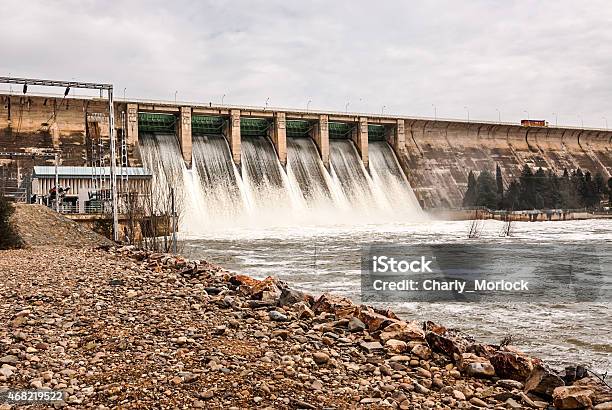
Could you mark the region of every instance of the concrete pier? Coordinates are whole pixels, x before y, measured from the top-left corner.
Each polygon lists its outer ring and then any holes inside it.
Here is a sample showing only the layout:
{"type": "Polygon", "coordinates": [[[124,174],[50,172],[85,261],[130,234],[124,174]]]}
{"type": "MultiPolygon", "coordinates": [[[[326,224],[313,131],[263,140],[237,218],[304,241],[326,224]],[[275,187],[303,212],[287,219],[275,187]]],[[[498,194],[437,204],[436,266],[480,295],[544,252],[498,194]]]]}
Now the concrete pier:
{"type": "Polygon", "coordinates": [[[225,134],[228,141],[233,160],[236,165],[240,165],[241,161],[241,133],[240,131],[241,127],[240,122],[241,114],[240,110],[230,110],[230,116],[225,134]]]}
{"type": "Polygon", "coordinates": [[[368,119],[365,117],[360,117],[356,126],[353,130],[352,135],[352,139],[361,157],[363,164],[367,169],[369,164],[368,155],[368,119]]]}
{"type": "Polygon", "coordinates": [[[138,131],[138,104],[128,103],[126,109],[126,113],[127,117],[126,122],[127,122],[126,129],[127,144],[133,147],[138,145],[139,132],[138,131]]]}
{"type": "Polygon", "coordinates": [[[273,143],[277,153],[280,162],[283,167],[286,166],[287,160],[286,126],[286,114],[283,112],[277,112],[274,116],[274,125],[270,129],[269,135],[273,143]]]}
{"type": "Polygon", "coordinates": [[[180,117],[177,123],[178,131],[178,136],[182,154],[184,160],[188,168],[191,168],[192,158],[192,135],[191,112],[191,107],[180,107],[180,117]]]}
{"type": "Polygon", "coordinates": [[[396,124],[385,127],[385,138],[394,151],[398,156],[404,154],[406,149],[405,144],[405,121],[402,119],[397,119],[396,124]]]}
{"type": "Polygon", "coordinates": [[[330,161],[329,154],[329,136],[328,119],[328,115],[323,114],[318,116],[318,121],[314,125],[311,132],[311,137],[314,141],[319,151],[323,163],[326,168],[329,168],[330,161]]]}

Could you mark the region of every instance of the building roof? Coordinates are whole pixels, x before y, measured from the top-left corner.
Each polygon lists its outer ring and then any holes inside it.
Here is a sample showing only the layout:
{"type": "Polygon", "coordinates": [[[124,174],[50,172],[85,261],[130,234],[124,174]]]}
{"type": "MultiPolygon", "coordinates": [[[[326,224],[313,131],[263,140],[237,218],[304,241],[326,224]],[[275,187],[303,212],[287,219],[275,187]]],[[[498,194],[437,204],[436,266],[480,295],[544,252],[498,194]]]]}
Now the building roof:
{"type": "MultiPolygon", "coordinates": [[[[62,178],[92,178],[92,176],[98,176],[102,175],[105,178],[110,178],[110,167],[90,167],[68,166],[58,166],[58,176],[62,178]]],[[[126,175],[130,178],[137,178],[148,179],[152,178],[152,174],[144,168],[140,167],[130,167],[124,168],[116,167],[117,176],[126,175]]],[[[33,178],[55,178],[55,166],[34,166],[33,178]]]]}

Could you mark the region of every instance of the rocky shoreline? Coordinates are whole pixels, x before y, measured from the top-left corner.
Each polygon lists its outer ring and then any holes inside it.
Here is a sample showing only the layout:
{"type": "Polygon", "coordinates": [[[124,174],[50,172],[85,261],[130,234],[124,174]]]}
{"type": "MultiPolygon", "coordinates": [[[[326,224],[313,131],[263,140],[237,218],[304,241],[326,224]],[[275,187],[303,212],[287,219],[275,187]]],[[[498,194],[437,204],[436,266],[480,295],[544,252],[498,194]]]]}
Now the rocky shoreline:
{"type": "MultiPolygon", "coordinates": [[[[176,256],[146,252],[127,247],[105,247],[93,249],[83,248],[42,247],[0,252],[0,287],[3,297],[0,307],[0,393],[5,389],[48,388],[67,392],[66,401],[54,407],[75,408],[277,408],[330,409],[334,408],[467,409],[581,408],[612,409],[612,392],[607,385],[578,366],[558,374],[541,361],[523,353],[511,345],[485,345],[438,324],[402,320],[390,312],[355,304],[347,298],[326,294],[316,297],[292,289],[286,284],[273,278],[261,280],[234,274],[204,261],[190,261],[176,256]]],[[[0,404],[0,410],[13,408],[9,403],[0,404]]]]}

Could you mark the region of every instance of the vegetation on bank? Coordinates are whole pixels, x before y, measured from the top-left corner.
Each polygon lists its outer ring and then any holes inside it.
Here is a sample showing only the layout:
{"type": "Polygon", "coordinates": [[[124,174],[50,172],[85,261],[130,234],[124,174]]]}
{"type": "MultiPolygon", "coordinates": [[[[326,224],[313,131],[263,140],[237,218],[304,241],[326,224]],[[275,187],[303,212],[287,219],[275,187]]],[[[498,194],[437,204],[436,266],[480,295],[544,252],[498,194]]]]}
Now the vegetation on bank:
{"type": "Polygon", "coordinates": [[[2,195],[0,195],[0,249],[11,249],[21,247],[21,241],[12,224],[10,219],[14,212],[14,206],[2,195]]]}
{"type": "Polygon", "coordinates": [[[566,168],[560,176],[550,170],[545,172],[541,167],[534,173],[528,165],[524,165],[520,177],[511,181],[505,189],[500,167],[497,164],[495,176],[490,172],[486,170],[479,173],[477,178],[472,170],[468,176],[468,185],[463,200],[463,207],[482,206],[496,210],[560,209],[576,209],[580,208],[597,209],[601,206],[602,201],[610,201],[610,194],[612,190],[612,178],[607,179],[599,172],[593,176],[588,170],[584,172],[579,168],[570,173],[566,168]]]}

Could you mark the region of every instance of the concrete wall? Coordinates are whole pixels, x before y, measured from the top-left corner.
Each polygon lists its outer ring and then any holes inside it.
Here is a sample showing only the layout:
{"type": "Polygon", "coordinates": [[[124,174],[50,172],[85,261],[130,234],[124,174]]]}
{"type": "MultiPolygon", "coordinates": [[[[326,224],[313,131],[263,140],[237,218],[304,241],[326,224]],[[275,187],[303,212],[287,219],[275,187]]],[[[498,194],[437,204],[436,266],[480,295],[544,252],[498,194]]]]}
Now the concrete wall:
{"type": "Polygon", "coordinates": [[[593,173],[599,172],[608,177],[612,174],[612,145],[610,144],[611,132],[554,128],[544,128],[442,121],[406,120],[405,141],[405,153],[400,155],[400,160],[417,196],[426,207],[460,206],[467,183],[467,175],[470,170],[478,171],[487,170],[495,172],[496,163],[500,165],[506,185],[512,179],[518,177],[524,164],[528,164],[534,168],[540,167],[560,173],[565,167],[569,170],[580,168],[589,170],[593,173]]]}
{"type": "MultiPolygon", "coordinates": [[[[286,162],[286,139],[285,120],[290,119],[304,119],[314,122],[312,135],[325,166],[329,168],[329,121],[359,123],[352,137],[364,163],[368,164],[367,141],[367,123],[385,125],[388,142],[392,145],[417,196],[426,207],[453,207],[460,206],[469,171],[495,170],[496,163],[500,165],[506,183],[518,176],[524,164],[561,172],[565,168],[572,170],[579,167],[593,172],[601,172],[608,177],[612,174],[612,131],[578,129],[525,127],[517,125],[474,123],[376,116],[371,117],[295,110],[276,111],[251,108],[242,109],[201,105],[182,107],[169,103],[119,102],[115,106],[117,114],[125,110],[127,117],[127,137],[130,165],[137,166],[141,164],[137,147],[138,135],[138,111],[171,113],[182,118],[178,134],[186,163],[191,161],[191,114],[221,116],[228,119],[224,133],[228,141],[234,162],[240,165],[240,116],[266,118],[275,121],[271,136],[282,164],[286,162]]],[[[48,98],[37,96],[0,95],[0,150],[35,153],[59,148],[62,153],[61,165],[87,165],[91,163],[91,140],[86,137],[86,116],[89,120],[90,134],[100,135],[108,155],[108,125],[106,101],[98,99],[48,98]]],[[[19,159],[20,172],[24,173],[35,163],[52,165],[52,161],[19,159]]],[[[0,159],[0,166],[14,166],[16,160],[0,159]]]]}
{"type": "MultiPolygon", "coordinates": [[[[61,150],[61,165],[89,165],[92,160],[92,138],[86,138],[88,125],[96,128],[92,133],[100,135],[108,163],[110,156],[109,146],[108,109],[107,101],[98,99],[58,98],[34,96],[0,95],[0,151],[35,153],[61,150]]],[[[128,155],[130,159],[130,165],[137,166],[141,165],[137,142],[137,128],[132,128],[131,133],[128,126],[128,155]]],[[[38,159],[27,161],[21,159],[25,166],[30,168],[34,165],[53,164],[53,160],[38,159]]],[[[115,107],[117,118],[122,111],[129,111],[126,104],[117,103],[115,107]]],[[[0,164],[10,166],[11,160],[0,160],[0,164]]],[[[128,113],[128,125],[133,125],[130,114],[128,113]]],[[[119,130],[123,124],[116,120],[116,126],[119,130]]],[[[138,107],[132,104],[131,108],[138,107]]]]}

